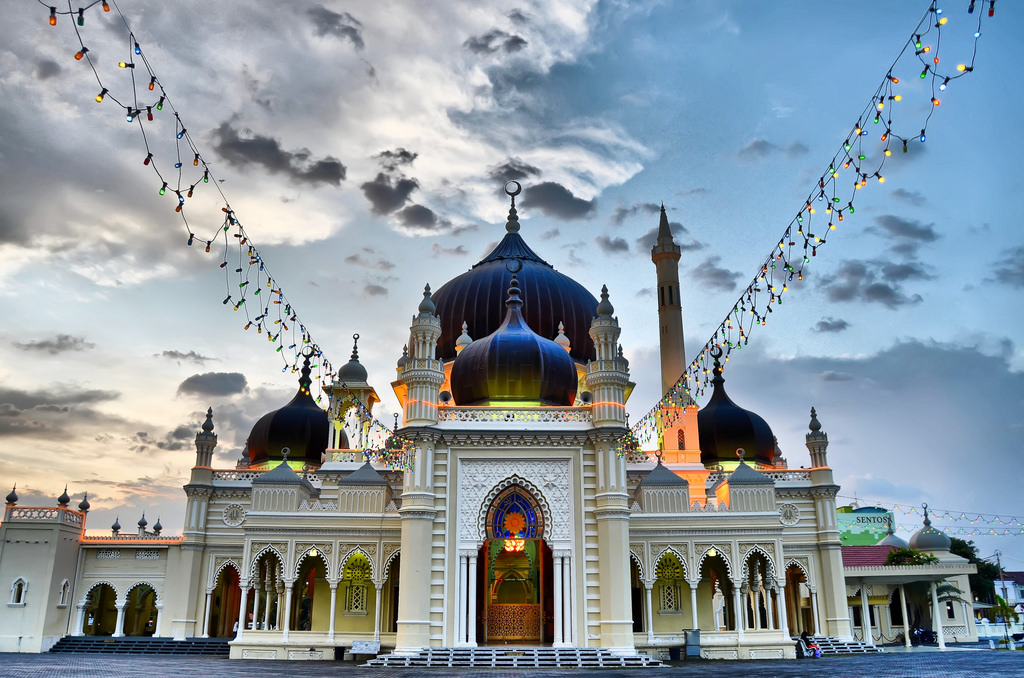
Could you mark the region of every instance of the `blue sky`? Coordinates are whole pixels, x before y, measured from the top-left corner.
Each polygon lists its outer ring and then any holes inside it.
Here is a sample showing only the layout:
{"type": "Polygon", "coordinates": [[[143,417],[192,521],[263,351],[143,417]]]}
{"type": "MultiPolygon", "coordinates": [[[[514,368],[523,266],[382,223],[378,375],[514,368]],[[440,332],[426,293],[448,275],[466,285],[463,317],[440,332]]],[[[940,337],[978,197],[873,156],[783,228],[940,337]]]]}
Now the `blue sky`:
{"type": "MultiPolygon", "coordinates": [[[[658,399],[657,331],[649,237],[663,201],[685,250],[681,265],[688,356],[709,338],[810,193],[925,10],[925,2],[633,2],[366,4],[141,3],[127,0],[121,5],[156,73],[268,266],[334,364],[346,361],[355,332],[387,423],[396,405],[388,386],[424,282],[437,287],[475,263],[502,234],[507,204],[499,180],[513,170],[523,175],[522,235],[549,262],[596,293],[606,283],[623,327],[622,341],[637,387],[629,405],[635,421],[658,399]]],[[[181,525],[182,484],[195,457],[190,443],[207,407],[214,407],[221,463],[232,466],[255,419],[286,402],[296,386],[272,347],[222,302],[226,292],[219,256],[185,245],[187,231],[147,165],[139,131],[110,100],[96,105],[97,84],[77,50],[68,16],[51,29],[45,8],[27,1],[9,9],[0,32],[0,292],[7,318],[0,347],[0,477],[18,483],[24,501],[89,490],[95,528],[157,513],[170,531],[181,525]]],[[[726,376],[732,398],[768,419],[791,466],[809,463],[802,439],[812,404],[831,438],[830,458],[845,497],[989,513],[1022,514],[1017,473],[1024,401],[1019,304],[1024,284],[1024,238],[1016,222],[1021,194],[1018,51],[1024,12],[999,2],[994,19],[984,21],[975,72],[950,84],[929,123],[927,141],[887,161],[885,185],[872,180],[858,197],[856,216],[845,221],[747,348],[733,355],[726,376]]],[[[88,12],[82,37],[110,93],[127,92],[127,38],[115,15],[88,12]]],[[[945,8],[943,63],[967,61],[975,20],[958,1],[945,8]]],[[[206,188],[185,209],[200,241],[220,227],[222,202],[206,188]]],[[[929,109],[927,83],[899,64],[906,120],[919,120],[929,109]]],[[[175,147],[173,119],[165,111],[148,127],[156,162],[165,168],[175,147]]],[[[1024,538],[975,538],[984,556],[1002,547],[1008,568],[1024,569],[1024,538]]]]}

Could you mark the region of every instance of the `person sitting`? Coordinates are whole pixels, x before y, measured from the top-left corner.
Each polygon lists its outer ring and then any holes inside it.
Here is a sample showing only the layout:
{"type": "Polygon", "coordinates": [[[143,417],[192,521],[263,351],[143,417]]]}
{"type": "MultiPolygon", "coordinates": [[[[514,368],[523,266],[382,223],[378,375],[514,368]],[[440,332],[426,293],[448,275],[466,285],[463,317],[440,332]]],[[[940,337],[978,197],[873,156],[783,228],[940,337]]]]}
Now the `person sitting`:
{"type": "Polygon", "coordinates": [[[803,647],[805,648],[806,656],[815,657],[821,657],[821,650],[819,645],[817,645],[807,631],[803,631],[800,637],[803,647]]]}

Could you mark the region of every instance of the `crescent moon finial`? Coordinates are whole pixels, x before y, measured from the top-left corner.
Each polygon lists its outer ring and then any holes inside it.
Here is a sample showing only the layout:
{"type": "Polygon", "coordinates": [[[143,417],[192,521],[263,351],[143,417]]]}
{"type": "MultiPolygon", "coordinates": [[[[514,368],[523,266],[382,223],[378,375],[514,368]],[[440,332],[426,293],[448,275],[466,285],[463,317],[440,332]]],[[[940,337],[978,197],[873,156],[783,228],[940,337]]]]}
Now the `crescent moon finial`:
{"type": "Polygon", "coordinates": [[[504,186],[504,190],[508,196],[513,198],[521,193],[522,189],[521,184],[517,181],[513,180],[509,180],[504,186]],[[515,187],[510,190],[510,186],[515,187]]]}

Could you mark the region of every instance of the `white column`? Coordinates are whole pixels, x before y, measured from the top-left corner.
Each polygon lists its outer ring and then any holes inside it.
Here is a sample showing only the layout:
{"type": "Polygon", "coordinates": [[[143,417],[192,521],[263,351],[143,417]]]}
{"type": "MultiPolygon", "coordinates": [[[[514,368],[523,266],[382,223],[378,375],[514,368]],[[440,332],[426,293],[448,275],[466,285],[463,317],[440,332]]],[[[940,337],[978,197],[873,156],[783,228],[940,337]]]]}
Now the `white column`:
{"type": "Polygon", "coordinates": [[[553,559],[553,606],[554,617],[553,626],[554,634],[553,643],[554,647],[559,647],[563,645],[562,586],[563,570],[562,572],[563,556],[559,555],[555,555],[553,559]]]}
{"type": "Polygon", "coordinates": [[[282,621],[284,612],[284,608],[281,602],[281,593],[284,587],[283,583],[279,579],[275,585],[275,591],[274,598],[277,603],[277,608],[275,626],[278,631],[282,628],[282,621]]]}
{"type": "Polygon", "coordinates": [[[468,616],[467,621],[469,629],[468,642],[469,646],[476,646],[477,642],[477,624],[476,622],[478,614],[477,609],[478,604],[477,595],[477,554],[471,554],[468,559],[469,577],[469,595],[468,616]]]}
{"type": "Polygon", "coordinates": [[[242,638],[246,622],[248,599],[248,594],[250,586],[248,582],[242,581],[240,586],[241,590],[241,596],[239,613],[238,617],[236,638],[242,638]]]}
{"type": "Polygon", "coordinates": [[[261,582],[257,579],[253,584],[253,592],[254,598],[253,602],[252,627],[254,630],[258,628],[260,619],[259,615],[261,598],[261,582]]]}
{"type": "Polygon", "coordinates": [[[900,583],[899,588],[901,607],[904,638],[906,648],[910,648],[912,646],[908,618],[904,585],[900,583]]]}
{"type": "Polygon", "coordinates": [[[283,642],[288,642],[291,619],[293,587],[293,582],[285,582],[285,591],[286,595],[285,602],[285,607],[283,613],[283,623],[282,627],[283,631],[282,638],[283,642]]]}
{"type": "Polygon", "coordinates": [[[733,585],[733,592],[734,614],[735,628],[738,639],[742,642],[744,635],[744,628],[745,624],[743,607],[742,602],[742,594],[739,586],[733,585]]]}
{"type": "Polygon", "coordinates": [[[816,591],[816,589],[810,589],[812,608],[812,616],[814,628],[814,636],[820,635],[818,601],[816,591]]]}
{"type": "Polygon", "coordinates": [[[375,615],[374,636],[374,640],[379,642],[381,629],[380,628],[381,624],[382,588],[385,582],[383,581],[374,581],[375,591],[375,615]]]}
{"type": "Polygon", "coordinates": [[[212,595],[212,591],[206,591],[205,607],[203,629],[202,638],[209,638],[209,626],[211,614],[212,595]]]}
{"type": "Polygon", "coordinates": [[[935,630],[938,641],[938,646],[941,651],[946,649],[944,637],[942,618],[940,613],[939,602],[937,596],[937,590],[936,581],[930,582],[930,590],[933,607],[933,615],[935,630]]]}
{"type": "Polygon", "coordinates": [[[329,640],[333,643],[335,634],[335,620],[337,596],[338,581],[329,581],[330,593],[330,597],[329,628],[328,632],[329,640]]]}
{"type": "Polygon", "coordinates": [[[467,638],[468,578],[468,554],[464,553],[459,553],[459,564],[457,573],[456,590],[457,599],[456,636],[455,646],[462,646],[466,644],[467,638]]]}
{"type": "Polygon", "coordinates": [[[764,598],[764,603],[766,610],[767,629],[771,630],[775,628],[772,593],[772,589],[765,589],[764,598]]]}
{"type": "Polygon", "coordinates": [[[866,585],[862,580],[861,587],[861,606],[862,628],[863,641],[870,645],[874,645],[872,628],[870,618],[870,608],[868,604],[868,597],[866,589],[866,585]]]}
{"type": "Polygon", "coordinates": [[[82,636],[85,618],[85,611],[88,605],[87,603],[77,605],[76,623],[71,633],[72,636],[82,636]]]}
{"type": "Polygon", "coordinates": [[[563,558],[562,606],[563,608],[563,638],[566,645],[571,646],[575,646],[574,629],[573,619],[574,615],[571,599],[572,565],[571,549],[563,558]]]}
{"type": "Polygon", "coordinates": [[[775,589],[776,593],[776,600],[778,607],[778,616],[779,622],[778,626],[785,638],[789,638],[788,614],[786,609],[787,593],[784,579],[778,581],[775,589]]]}
{"type": "Polygon", "coordinates": [[[271,582],[267,580],[264,587],[265,593],[263,628],[265,630],[269,630],[269,622],[271,603],[272,602],[271,595],[271,582]]]}
{"type": "Polygon", "coordinates": [[[647,640],[649,644],[654,645],[653,616],[653,611],[652,590],[655,582],[646,580],[643,582],[645,590],[645,612],[647,632],[647,640]]]}
{"type": "Polygon", "coordinates": [[[691,614],[692,629],[700,629],[699,624],[697,604],[697,590],[700,582],[688,582],[690,590],[691,614]]]}
{"type": "Polygon", "coordinates": [[[159,602],[156,602],[154,606],[157,612],[156,624],[155,624],[153,637],[161,637],[160,630],[163,616],[162,612],[163,606],[163,601],[159,602]]]}
{"type": "Polygon", "coordinates": [[[124,617],[124,608],[126,604],[126,601],[122,601],[116,604],[117,614],[114,633],[113,631],[112,637],[123,637],[124,635],[123,629],[124,617]]]}

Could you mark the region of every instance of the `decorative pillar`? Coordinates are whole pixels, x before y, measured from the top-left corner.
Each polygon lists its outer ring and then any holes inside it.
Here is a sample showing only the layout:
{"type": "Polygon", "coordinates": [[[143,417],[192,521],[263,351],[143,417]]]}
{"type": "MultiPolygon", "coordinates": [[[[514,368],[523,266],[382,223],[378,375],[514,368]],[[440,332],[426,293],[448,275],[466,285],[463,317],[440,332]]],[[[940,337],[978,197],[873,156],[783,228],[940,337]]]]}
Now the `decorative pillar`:
{"type": "Polygon", "coordinates": [[[124,608],[127,602],[123,600],[115,604],[117,612],[115,627],[112,637],[123,637],[124,635],[123,629],[124,617],[124,608]]]}
{"type": "Polygon", "coordinates": [[[697,589],[699,585],[699,582],[689,582],[690,592],[692,624],[692,629],[700,629],[699,625],[697,605],[697,589]]]}
{"type": "Polygon", "coordinates": [[[85,618],[85,612],[88,606],[88,603],[82,603],[77,605],[77,610],[75,627],[72,629],[71,636],[81,636],[84,634],[83,630],[85,618]]]}
{"type": "Polygon", "coordinates": [[[270,611],[272,599],[271,600],[272,590],[270,579],[266,579],[264,586],[265,597],[264,612],[263,629],[267,631],[270,627],[270,611]]]}
{"type": "Polygon", "coordinates": [[[866,585],[862,580],[861,587],[861,606],[862,630],[863,640],[870,645],[874,646],[873,637],[873,633],[870,618],[870,608],[868,604],[868,597],[866,589],[866,585]]]}
{"type": "Polygon", "coordinates": [[[382,588],[385,582],[383,581],[374,581],[375,591],[375,612],[374,635],[374,640],[379,642],[381,630],[380,628],[381,624],[382,588]]]}
{"type": "Polygon", "coordinates": [[[742,605],[742,594],[739,586],[733,585],[733,591],[734,614],[735,628],[738,640],[742,642],[744,635],[744,615],[742,605]]]}
{"type": "Polygon", "coordinates": [[[776,629],[775,625],[772,594],[772,589],[764,589],[764,605],[766,609],[766,613],[767,629],[769,630],[776,629]]]}
{"type": "Polygon", "coordinates": [[[654,645],[653,616],[652,590],[655,582],[646,580],[643,582],[645,590],[645,612],[647,632],[647,644],[654,645]]]}
{"type": "Polygon", "coordinates": [[[564,628],[563,637],[565,643],[569,646],[575,646],[574,627],[573,621],[574,617],[573,609],[571,604],[572,560],[571,550],[568,550],[563,560],[563,588],[562,592],[563,596],[563,624],[564,628]]]}
{"type": "MultiPolygon", "coordinates": [[[[335,634],[335,622],[337,594],[338,581],[329,581],[330,593],[330,600],[329,627],[328,632],[329,640],[333,643],[335,634]]],[[[379,626],[379,603],[378,605],[378,628],[379,626]]]]}
{"type": "Polygon", "coordinates": [[[946,647],[944,639],[943,625],[937,595],[937,586],[935,581],[930,582],[930,591],[933,607],[933,615],[935,630],[938,641],[938,647],[940,651],[944,651],[946,647]]]}
{"type": "Polygon", "coordinates": [[[820,635],[819,617],[818,602],[816,589],[810,588],[812,608],[812,617],[814,628],[814,636],[820,635]]]}
{"type": "Polygon", "coordinates": [[[478,604],[477,595],[477,556],[475,553],[470,555],[468,560],[469,578],[469,596],[468,615],[467,622],[469,626],[468,645],[475,647],[477,644],[477,625],[476,621],[478,616],[477,608],[478,604]]]}
{"type": "Polygon", "coordinates": [[[456,639],[454,645],[457,647],[467,644],[467,626],[468,588],[468,553],[459,552],[459,562],[456,579],[456,606],[457,612],[455,628],[456,639]]]}
{"type": "Polygon", "coordinates": [[[286,593],[282,630],[282,641],[287,642],[288,641],[291,622],[291,617],[293,593],[293,582],[289,581],[285,581],[285,595],[286,593]]]}
{"type": "Polygon", "coordinates": [[[209,628],[211,613],[212,595],[212,591],[208,590],[206,593],[204,618],[202,638],[209,638],[209,628]]]}
{"type": "Polygon", "coordinates": [[[163,601],[157,601],[154,606],[157,612],[157,616],[153,637],[161,637],[160,630],[162,622],[163,614],[162,612],[163,608],[163,601]]]}
{"type": "Polygon", "coordinates": [[[785,638],[790,637],[790,633],[789,628],[787,612],[787,600],[788,596],[784,578],[777,581],[775,589],[776,593],[776,602],[778,606],[778,628],[783,634],[785,638]]]}
{"type": "Polygon", "coordinates": [[[560,647],[564,645],[563,638],[563,608],[562,589],[563,567],[563,557],[560,553],[553,556],[553,609],[554,615],[553,628],[554,632],[553,643],[553,647],[560,647]]]}
{"type": "Polygon", "coordinates": [[[254,598],[253,600],[252,627],[254,631],[259,628],[259,616],[261,597],[261,581],[257,578],[253,583],[253,593],[254,598]]]}
{"type": "Polygon", "coordinates": [[[238,617],[236,638],[241,639],[243,635],[246,623],[246,615],[248,607],[248,594],[250,586],[248,581],[240,581],[241,595],[239,613],[238,617]]]}
{"type": "Polygon", "coordinates": [[[281,603],[281,594],[284,588],[283,582],[279,579],[275,583],[275,595],[274,597],[277,604],[275,627],[277,629],[281,629],[283,616],[285,612],[283,605],[281,603]]]}

